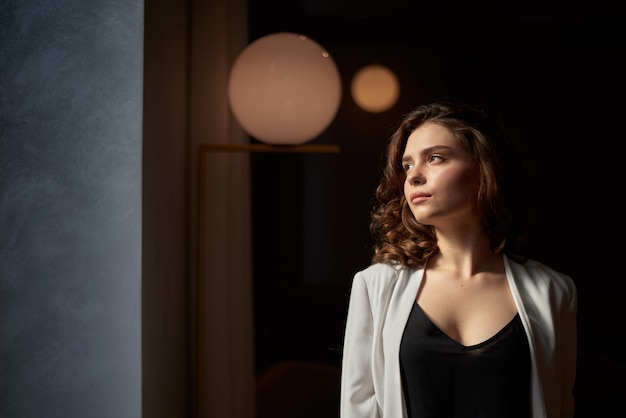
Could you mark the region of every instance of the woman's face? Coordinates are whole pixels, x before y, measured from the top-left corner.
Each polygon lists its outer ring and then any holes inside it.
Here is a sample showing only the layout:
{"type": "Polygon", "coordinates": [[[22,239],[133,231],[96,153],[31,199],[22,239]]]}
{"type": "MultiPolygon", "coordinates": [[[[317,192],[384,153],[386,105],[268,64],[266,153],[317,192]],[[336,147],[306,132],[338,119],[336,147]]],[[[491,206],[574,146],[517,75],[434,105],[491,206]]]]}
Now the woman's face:
{"type": "Polygon", "coordinates": [[[402,161],[406,176],[404,187],[404,195],[416,220],[425,225],[431,225],[437,228],[454,225],[460,223],[479,222],[475,205],[478,185],[477,172],[472,162],[456,137],[445,127],[431,122],[427,122],[415,129],[408,138],[402,161]]]}

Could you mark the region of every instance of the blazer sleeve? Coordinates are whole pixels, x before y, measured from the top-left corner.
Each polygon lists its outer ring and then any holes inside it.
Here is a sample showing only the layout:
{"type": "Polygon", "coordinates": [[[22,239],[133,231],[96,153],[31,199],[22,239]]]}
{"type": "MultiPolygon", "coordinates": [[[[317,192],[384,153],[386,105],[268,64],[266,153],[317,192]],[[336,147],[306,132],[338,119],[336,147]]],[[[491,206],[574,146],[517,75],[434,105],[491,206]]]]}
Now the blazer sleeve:
{"type": "Polygon", "coordinates": [[[358,272],[353,279],[349,301],[342,354],[342,368],[340,402],[340,418],[374,418],[379,416],[375,393],[375,389],[372,370],[372,357],[374,329],[373,315],[367,285],[362,275],[358,272]]]}

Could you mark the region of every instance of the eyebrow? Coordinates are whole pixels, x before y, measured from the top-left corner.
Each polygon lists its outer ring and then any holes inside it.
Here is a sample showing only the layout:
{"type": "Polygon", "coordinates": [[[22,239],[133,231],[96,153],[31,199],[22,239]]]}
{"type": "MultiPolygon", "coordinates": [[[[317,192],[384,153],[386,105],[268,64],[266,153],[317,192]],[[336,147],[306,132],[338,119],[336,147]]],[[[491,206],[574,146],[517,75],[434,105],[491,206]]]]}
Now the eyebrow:
{"type": "MultiPolygon", "coordinates": [[[[428,155],[433,153],[439,150],[450,150],[453,148],[452,147],[444,145],[435,145],[424,149],[419,152],[420,155],[428,155]]],[[[403,162],[409,161],[413,158],[409,156],[403,156],[401,160],[403,162]]]]}

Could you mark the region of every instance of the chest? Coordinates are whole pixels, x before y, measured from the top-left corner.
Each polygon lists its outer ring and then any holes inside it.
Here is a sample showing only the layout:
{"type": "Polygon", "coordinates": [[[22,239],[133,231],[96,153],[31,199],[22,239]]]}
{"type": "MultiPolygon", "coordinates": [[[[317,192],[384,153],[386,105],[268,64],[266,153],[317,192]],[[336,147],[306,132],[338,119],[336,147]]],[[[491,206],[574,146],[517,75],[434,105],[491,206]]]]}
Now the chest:
{"type": "Polygon", "coordinates": [[[416,298],[426,316],[449,337],[464,345],[472,345],[477,344],[491,337],[503,328],[518,313],[505,274],[463,280],[438,274],[429,274],[423,281],[416,298]]]}

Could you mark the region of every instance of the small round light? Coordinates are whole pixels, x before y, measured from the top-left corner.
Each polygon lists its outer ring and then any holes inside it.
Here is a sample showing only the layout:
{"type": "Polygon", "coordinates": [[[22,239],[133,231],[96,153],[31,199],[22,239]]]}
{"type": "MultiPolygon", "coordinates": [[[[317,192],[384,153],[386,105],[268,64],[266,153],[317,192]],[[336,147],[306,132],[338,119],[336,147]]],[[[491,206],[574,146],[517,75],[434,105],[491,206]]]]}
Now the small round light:
{"type": "Polygon", "coordinates": [[[399,96],[400,89],[398,80],[394,73],[388,68],[384,66],[375,64],[363,67],[356,73],[352,80],[351,87],[351,93],[354,100],[358,106],[367,111],[373,113],[379,113],[387,110],[395,104],[399,96]]]}
{"type": "Polygon", "coordinates": [[[341,81],[339,72],[332,58],[324,48],[308,37],[294,33],[283,32],[268,35],[258,39],[247,46],[236,60],[230,74],[228,88],[229,103],[235,118],[246,132],[254,138],[265,143],[275,145],[297,145],[310,141],[320,134],[330,125],[338,110],[341,97],[341,81]]]}

